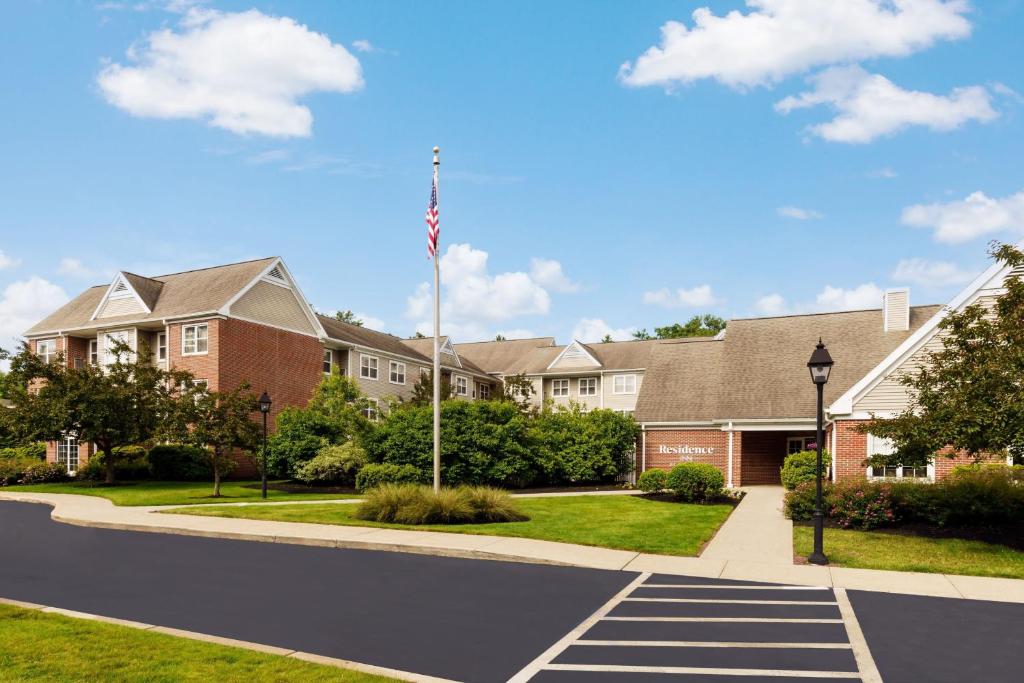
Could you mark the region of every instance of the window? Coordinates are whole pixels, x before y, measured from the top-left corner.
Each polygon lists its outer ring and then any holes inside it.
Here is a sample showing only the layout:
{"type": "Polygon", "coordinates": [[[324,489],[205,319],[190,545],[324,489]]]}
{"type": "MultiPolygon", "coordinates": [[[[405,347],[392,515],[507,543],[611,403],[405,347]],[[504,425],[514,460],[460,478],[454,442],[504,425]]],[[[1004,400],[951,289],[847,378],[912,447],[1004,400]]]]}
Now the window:
{"type": "Polygon", "coordinates": [[[796,437],[787,437],[787,455],[803,451],[812,450],[816,448],[816,444],[815,437],[809,436],[800,436],[796,437]]]}
{"type": "Polygon", "coordinates": [[[615,375],[613,378],[613,394],[636,394],[636,375],[615,375]]]}
{"type": "MultiPolygon", "coordinates": [[[[110,365],[118,361],[118,356],[115,348],[120,344],[125,344],[130,350],[133,346],[133,330],[121,330],[106,333],[104,339],[104,364],[110,365]]],[[[126,354],[122,354],[122,360],[126,362],[131,360],[126,354]]]]}
{"type": "Polygon", "coordinates": [[[56,460],[57,464],[64,465],[69,475],[75,475],[79,464],[79,451],[77,437],[69,434],[57,442],[56,460]]]}
{"type": "Polygon", "coordinates": [[[182,355],[198,355],[208,353],[208,324],[205,323],[201,324],[187,325],[182,327],[182,355]]]}
{"type": "Polygon", "coordinates": [[[615,412],[621,415],[626,416],[633,416],[634,412],[633,410],[627,409],[618,409],[620,410],[615,410],[615,412]]]}
{"type": "Polygon", "coordinates": [[[455,382],[456,394],[460,396],[468,396],[468,378],[464,376],[456,375],[455,378],[455,382]]]}
{"type": "Polygon", "coordinates": [[[552,396],[557,397],[565,397],[569,396],[569,379],[556,379],[552,381],[552,396]]]}
{"type": "Polygon", "coordinates": [[[482,400],[489,400],[491,396],[491,386],[487,384],[479,384],[479,398],[482,400]]]}
{"type": "Polygon", "coordinates": [[[159,333],[157,336],[157,361],[163,362],[167,360],[167,333],[159,333]]]}
{"type": "Polygon", "coordinates": [[[389,366],[389,381],[394,384],[400,384],[404,385],[406,382],[406,367],[405,363],[393,361],[390,361],[389,366]]]}
{"type": "Polygon", "coordinates": [[[579,396],[597,396],[597,378],[581,378],[579,381],[579,396]]]}
{"type": "Polygon", "coordinates": [[[378,358],[373,356],[360,355],[360,377],[362,378],[376,380],[378,379],[378,358]]]}
{"type": "MultiPolygon", "coordinates": [[[[881,464],[868,466],[868,478],[903,479],[931,479],[933,475],[931,465],[914,467],[889,464],[881,464]]],[[[868,459],[875,455],[894,455],[895,447],[890,439],[878,437],[872,434],[868,434],[867,443],[868,459]]]]}
{"type": "Polygon", "coordinates": [[[47,340],[40,340],[37,342],[36,349],[37,354],[45,363],[49,363],[53,361],[56,355],[56,340],[52,339],[47,340]]]}
{"type": "Polygon", "coordinates": [[[98,339],[90,339],[88,345],[88,353],[89,363],[92,365],[97,365],[99,361],[98,346],[98,339]]]}
{"type": "Polygon", "coordinates": [[[332,373],[332,363],[333,355],[331,349],[324,349],[322,369],[324,374],[329,375],[332,373]]]}
{"type": "Polygon", "coordinates": [[[378,416],[378,409],[379,407],[378,400],[374,398],[367,398],[365,406],[361,412],[368,420],[376,421],[378,416]]]}

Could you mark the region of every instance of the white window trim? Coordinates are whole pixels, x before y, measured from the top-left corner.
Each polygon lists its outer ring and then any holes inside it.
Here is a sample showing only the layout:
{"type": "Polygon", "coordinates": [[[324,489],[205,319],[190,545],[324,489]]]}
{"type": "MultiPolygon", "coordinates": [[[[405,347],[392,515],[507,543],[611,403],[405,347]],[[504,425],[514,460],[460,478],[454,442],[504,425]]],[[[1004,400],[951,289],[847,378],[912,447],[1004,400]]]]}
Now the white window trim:
{"type": "Polygon", "coordinates": [[[478,393],[481,400],[489,400],[491,395],[491,388],[489,384],[480,383],[478,393]]]}
{"type": "Polygon", "coordinates": [[[598,377],[586,377],[584,378],[579,378],[578,383],[578,392],[579,396],[598,396],[598,377]],[[587,393],[584,393],[584,382],[593,383],[592,390],[587,393]]]}
{"type": "Polygon", "coordinates": [[[391,360],[389,363],[389,383],[399,385],[406,385],[406,364],[403,362],[391,360]],[[393,375],[401,375],[401,381],[398,381],[392,378],[393,375]],[[397,370],[400,366],[400,372],[397,370]]]}
{"type": "Polygon", "coordinates": [[[88,349],[89,365],[99,365],[99,342],[98,338],[94,338],[88,340],[88,349]]]}
{"type": "Polygon", "coordinates": [[[613,385],[612,392],[615,395],[631,395],[636,393],[636,374],[619,374],[612,376],[613,385]],[[617,388],[617,384],[616,379],[623,378],[623,390],[619,391],[617,388]],[[627,380],[628,378],[632,378],[632,390],[626,390],[627,380]]]}
{"type": "Polygon", "coordinates": [[[333,350],[325,348],[324,351],[322,361],[322,365],[323,374],[330,376],[333,371],[334,365],[333,350]],[[323,369],[325,365],[327,369],[323,369]]]}
{"type": "Polygon", "coordinates": [[[181,350],[182,356],[189,356],[208,355],[209,351],[209,324],[205,323],[194,323],[181,326],[181,350]],[[188,353],[185,346],[186,342],[186,330],[193,327],[196,331],[194,334],[195,346],[196,350],[188,353]],[[206,350],[202,351],[198,351],[198,328],[206,327],[206,350]]]}
{"type": "Polygon", "coordinates": [[[379,400],[376,398],[366,398],[367,405],[363,410],[364,415],[368,420],[375,421],[379,420],[379,400]]]}
{"type": "Polygon", "coordinates": [[[168,359],[168,338],[166,332],[157,333],[157,342],[156,357],[158,362],[166,362],[168,359]]]}
{"type": "Polygon", "coordinates": [[[76,436],[65,435],[62,439],[58,440],[56,444],[56,452],[55,459],[57,464],[64,464],[69,475],[75,476],[80,462],[80,444],[76,436]],[[71,448],[74,448],[74,466],[72,466],[71,448]],[[63,449],[64,457],[63,463],[61,460],[61,455],[63,449]],[[74,447],[70,446],[70,441],[74,441],[74,447]]]}
{"type": "Polygon", "coordinates": [[[112,355],[112,351],[108,345],[108,341],[116,335],[123,333],[127,333],[127,338],[125,342],[133,354],[137,349],[137,334],[135,329],[129,328],[127,329],[108,330],[102,334],[103,344],[102,353],[104,366],[108,366],[116,362],[116,358],[112,355]]]}
{"type": "MultiPolygon", "coordinates": [[[[801,446],[800,451],[806,450],[808,439],[812,442],[817,437],[805,436],[788,436],[787,439],[787,455],[790,454],[790,443],[797,441],[801,442],[801,446]]],[[[800,452],[798,451],[792,451],[795,452],[800,452]]]]}
{"type": "MultiPolygon", "coordinates": [[[[873,481],[900,480],[904,480],[903,471],[904,467],[901,465],[896,466],[897,472],[896,477],[876,476],[872,473],[873,467],[869,464],[866,469],[866,478],[873,481]]],[[[888,441],[869,433],[866,440],[866,458],[869,459],[871,455],[882,452],[875,445],[876,439],[879,441],[888,441]]],[[[934,459],[927,464],[926,473],[926,478],[912,477],[907,479],[911,481],[922,481],[935,482],[935,474],[934,459]]]]}
{"type": "Polygon", "coordinates": [[[45,362],[48,363],[52,362],[56,356],[57,352],[57,340],[54,338],[49,339],[37,340],[36,345],[36,355],[41,358],[44,358],[45,362]],[[42,345],[45,344],[48,350],[45,355],[40,351],[40,345],[42,345]]]}
{"type": "Polygon", "coordinates": [[[374,381],[379,381],[379,357],[366,354],[360,354],[360,371],[359,376],[360,378],[374,381]],[[372,367],[368,364],[364,366],[363,360],[371,360],[375,361],[372,367]],[[370,376],[369,371],[373,370],[373,376],[370,376]],[[364,368],[368,372],[364,375],[364,368]]]}
{"type": "Polygon", "coordinates": [[[454,382],[456,390],[456,395],[461,396],[469,396],[469,378],[463,375],[454,375],[454,382]]]}
{"type": "Polygon", "coordinates": [[[570,394],[570,379],[553,379],[551,385],[552,397],[568,397],[570,394]]]}

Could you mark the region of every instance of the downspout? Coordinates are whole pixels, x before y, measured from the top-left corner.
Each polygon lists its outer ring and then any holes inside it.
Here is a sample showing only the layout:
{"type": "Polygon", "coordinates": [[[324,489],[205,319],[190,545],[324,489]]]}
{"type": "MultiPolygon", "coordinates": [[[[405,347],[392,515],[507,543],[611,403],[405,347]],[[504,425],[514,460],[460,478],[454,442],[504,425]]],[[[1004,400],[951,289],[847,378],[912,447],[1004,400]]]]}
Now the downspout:
{"type": "Polygon", "coordinates": [[[642,474],[646,469],[646,429],[644,424],[641,424],[641,467],[639,471],[642,474]]]}
{"type": "Polygon", "coordinates": [[[728,461],[727,468],[728,472],[727,481],[727,488],[733,488],[733,469],[734,447],[734,439],[733,424],[731,420],[727,425],[728,433],[728,461]]]}
{"type": "Polygon", "coordinates": [[[838,458],[836,450],[837,444],[837,438],[838,424],[834,419],[832,422],[832,434],[830,454],[831,458],[831,479],[834,484],[837,480],[838,458]]]}

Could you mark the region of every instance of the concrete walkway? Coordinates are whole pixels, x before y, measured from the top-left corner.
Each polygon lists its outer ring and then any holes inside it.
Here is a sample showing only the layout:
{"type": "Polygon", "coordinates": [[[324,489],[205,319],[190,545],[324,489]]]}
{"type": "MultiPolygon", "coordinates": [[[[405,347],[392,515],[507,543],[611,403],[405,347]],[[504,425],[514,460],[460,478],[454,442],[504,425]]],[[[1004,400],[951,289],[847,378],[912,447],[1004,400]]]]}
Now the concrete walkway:
{"type": "Polygon", "coordinates": [[[763,495],[753,491],[732,515],[739,523],[726,522],[721,533],[732,525],[723,541],[709,544],[709,551],[713,546],[718,557],[675,557],[519,538],[334,525],[282,522],[159,513],[156,507],[119,507],[102,497],[21,492],[0,493],[0,503],[5,500],[52,505],[53,520],[82,526],[280,543],[392,551],[458,557],[540,563],[604,569],[832,587],[930,596],[1024,603],[1024,580],[797,565],[793,564],[791,550],[783,562],[780,527],[773,521],[767,534],[774,540],[758,543],[751,539],[762,525],[755,512],[771,507],[770,492],[763,495]],[[749,548],[752,556],[743,555],[743,548],[749,548]]]}
{"type": "Polygon", "coordinates": [[[793,564],[792,522],[784,517],[782,510],[784,491],[782,486],[757,486],[744,488],[745,496],[740,503],[701,554],[701,559],[768,563],[793,564]]]}

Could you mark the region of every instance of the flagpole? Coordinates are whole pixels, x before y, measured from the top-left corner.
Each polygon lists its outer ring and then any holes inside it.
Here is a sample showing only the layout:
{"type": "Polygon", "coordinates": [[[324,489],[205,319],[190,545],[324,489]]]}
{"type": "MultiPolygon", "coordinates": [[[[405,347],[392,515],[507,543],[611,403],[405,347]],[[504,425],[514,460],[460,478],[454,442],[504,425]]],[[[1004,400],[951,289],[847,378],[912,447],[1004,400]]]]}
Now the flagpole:
{"type": "MultiPolygon", "coordinates": [[[[440,408],[441,386],[440,357],[440,305],[439,282],[439,237],[438,242],[435,246],[434,253],[434,310],[433,314],[434,330],[433,353],[433,488],[435,493],[439,492],[440,486],[440,408]]],[[[435,181],[439,186],[438,174],[439,170],[439,148],[435,146],[433,150],[433,161],[435,181]]],[[[439,188],[436,188],[437,198],[439,208],[439,188]]]]}

